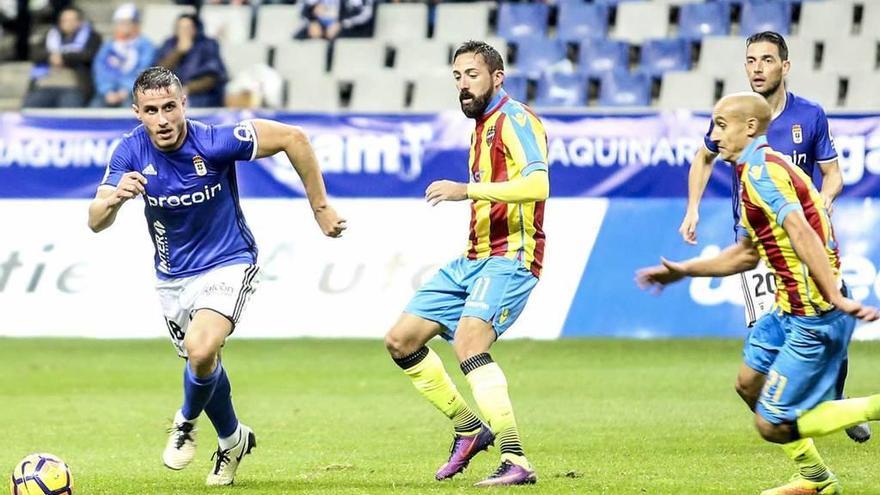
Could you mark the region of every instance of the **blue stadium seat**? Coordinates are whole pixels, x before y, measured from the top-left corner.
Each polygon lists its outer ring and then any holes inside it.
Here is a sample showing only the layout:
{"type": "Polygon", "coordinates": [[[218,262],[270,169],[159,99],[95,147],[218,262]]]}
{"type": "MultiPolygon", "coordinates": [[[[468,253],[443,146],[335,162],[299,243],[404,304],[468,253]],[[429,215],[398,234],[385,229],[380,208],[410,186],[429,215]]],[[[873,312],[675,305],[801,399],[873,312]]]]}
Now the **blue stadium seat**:
{"type": "Polygon", "coordinates": [[[743,37],[747,37],[755,33],[765,31],[774,31],[784,35],[788,35],[790,31],[791,17],[791,4],[785,1],[753,0],[744,3],[742,9],[740,23],[740,33],[743,37]]]}
{"type": "Polygon", "coordinates": [[[668,71],[685,71],[690,69],[691,55],[690,42],[683,39],[656,39],[644,43],[641,48],[640,71],[652,77],[658,77],[668,71]]]}
{"type": "Polygon", "coordinates": [[[706,36],[728,35],[730,31],[730,10],[728,4],[717,2],[698,4],[685,4],[680,8],[678,37],[690,40],[699,40],[706,36]]]}
{"type": "Polygon", "coordinates": [[[587,79],[584,75],[580,74],[552,73],[554,74],[547,74],[538,81],[537,96],[534,104],[538,106],[571,107],[581,107],[586,106],[587,98],[587,79]]]}
{"type": "Polygon", "coordinates": [[[522,74],[505,74],[503,87],[510,97],[521,102],[526,102],[527,98],[528,78],[522,74]]]}
{"type": "Polygon", "coordinates": [[[508,40],[515,40],[526,37],[546,36],[549,20],[549,5],[537,3],[501,3],[498,11],[497,30],[497,35],[508,40]]]}
{"type": "Polygon", "coordinates": [[[539,77],[542,71],[549,66],[559,62],[566,58],[566,49],[564,45],[560,40],[544,38],[526,38],[519,41],[517,49],[516,67],[518,71],[525,74],[531,78],[535,78],[539,77]]]}
{"type": "Polygon", "coordinates": [[[643,73],[632,73],[619,71],[607,74],[601,79],[598,105],[619,107],[626,106],[650,106],[651,79],[643,73]]]}
{"type": "Polygon", "coordinates": [[[607,73],[620,70],[627,70],[629,65],[629,46],[626,42],[606,39],[596,39],[583,42],[580,46],[577,71],[591,77],[599,77],[607,73]]]}
{"type": "Polygon", "coordinates": [[[607,6],[571,1],[559,3],[557,38],[566,42],[573,42],[591,38],[606,38],[608,27],[608,10],[607,6]]]}

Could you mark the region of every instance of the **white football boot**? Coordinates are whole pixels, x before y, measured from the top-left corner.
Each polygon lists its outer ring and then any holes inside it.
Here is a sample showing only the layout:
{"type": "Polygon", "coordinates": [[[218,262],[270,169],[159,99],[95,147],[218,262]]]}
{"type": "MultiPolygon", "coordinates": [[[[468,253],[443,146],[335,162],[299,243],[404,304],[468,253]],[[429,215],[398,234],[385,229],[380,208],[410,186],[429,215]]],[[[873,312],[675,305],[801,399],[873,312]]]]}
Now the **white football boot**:
{"type": "Polygon", "coordinates": [[[210,486],[229,485],[233,484],[236,472],[244,456],[250,453],[256,446],[256,442],[255,435],[252,429],[245,425],[240,423],[238,441],[232,448],[224,450],[219,447],[212,457],[214,461],[214,466],[211,472],[207,477],[206,484],[210,486]]]}
{"type": "Polygon", "coordinates": [[[173,470],[180,470],[188,466],[193,459],[195,454],[196,445],[195,440],[197,431],[194,421],[190,422],[185,420],[180,411],[177,411],[172,426],[168,429],[169,437],[163,455],[163,461],[165,466],[173,470]]]}

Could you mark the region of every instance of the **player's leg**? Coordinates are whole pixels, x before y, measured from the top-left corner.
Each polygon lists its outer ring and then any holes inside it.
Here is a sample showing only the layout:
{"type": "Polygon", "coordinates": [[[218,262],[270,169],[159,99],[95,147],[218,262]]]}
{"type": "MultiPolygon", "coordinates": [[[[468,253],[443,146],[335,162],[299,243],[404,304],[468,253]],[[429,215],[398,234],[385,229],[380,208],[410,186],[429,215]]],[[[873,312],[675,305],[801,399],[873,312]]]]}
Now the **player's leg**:
{"type": "Polygon", "coordinates": [[[419,393],[451,420],[453,427],[453,445],[450,458],[434,475],[439,480],[449,478],[461,472],[476,453],[487,448],[494,438],[469,406],[452,381],[438,355],[426,345],[431,338],[444,332],[454,331],[466,294],[456,282],[458,260],[456,260],[442,269],[416,293],[397,322],[388,332],[385,337],[386,348],[394,361],[410,379],[419,393]]]}
{"type": "MultiPolygon", "coordinates": [[[[844,429],[849,438],[858,443],[863,443],[870,440],[872,433],[869,423],[865,422],[844,429]]],[[[846,398],[844,390],[846,380],[848,373],[848,357],[843,360],[838,376],[836,384],[836,391],[835,398],[841,400],[846,398]]]]}
{"type": "Polygon", "coordinates": [[[496,257],[481,261],[469,278],[468,290],[469,294],[462,317],[456,330],[453,346],[481,413],[488,421],[501,452],[501,464],[495,473],[477,485],[484,486],[534,483],[536,479],[535,473],[524,453],[519,432],[510,398],[505,374],[489,353],[490,348],[496,340],[519,316],[537,279],[517,261],[496,257]]]}
{"type": "Polygon", "coordinates": [[[738,372],[735,387],[737,393],[751,410],[754,411],[758,398],[763,387],[769,370],[785,342],[786,335],[779,316],[774,311],[762,315],[752,327],[744,342],[743,351],[743,361],[738,372]]]}

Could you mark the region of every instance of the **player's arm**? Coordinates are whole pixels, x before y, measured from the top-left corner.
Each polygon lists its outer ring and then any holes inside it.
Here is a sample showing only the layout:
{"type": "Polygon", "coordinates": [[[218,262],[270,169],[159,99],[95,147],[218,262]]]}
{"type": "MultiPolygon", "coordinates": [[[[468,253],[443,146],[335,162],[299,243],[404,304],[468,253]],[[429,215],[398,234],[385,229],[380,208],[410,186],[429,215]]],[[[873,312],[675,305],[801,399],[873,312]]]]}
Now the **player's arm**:
{"type": "Polygon", "coordinates": [[[838,154],[831,136],[830,127],[827,116],[824,111],[820,108],[816,117],[816,130],[813,141],[813,153],[818,162],[822,176],[822,186],[820,192],[827,210],[831,213],[834,199],[842,192],[843,184],[842,176],[838,162],[838,154]]]}
{"type": "Polygon", "coordinates": [[[695,258],[682,262],[673,262],[661,257],[661,265],[641,269],[636,272],[636,281],[640,288],[656,292],[660,292],[665,286],[678,281],[686,277],[721,277],[743,272],[754,268],[760,260],[760,256],[748,237],[742,237],[739,242],[728,247],[712,258],[695,258]]]}
{"type": "Polygon", "coordinates": [[[467,199],[478,200],[484,200],[503,203],[526,203],[546,200],[549,195],[549,178],[546,170],[535,170],[525,176],[508,181],[487,183],[471,183],[465,184],[446,180],[434,181],[426,190],[426,200],[433,206],[443,201],[458,201],[467,199]]]}
{"type": "Polygon", "coordinates": [[[819,165],[822,176],[822,185],[820,193],[827,209],[830,213],[832,209],[833,202],[842,191],[843,187],[843,180],[838,161],[839,160],[835,159],[827,162],[820,162],[819,165]]]}
{"type": "Polygon", "coordinates": [[[688,176],[688,197],[686,213],[679,230],[683,240],[689,244],[697,244],[696,229],[699,219],[699,206],[712,172],[717,153],[711,150],[704,144],[697,151],[690,165],[688,176]]]}
{"type": "Polygon", "coordinates": [[[256,134],[257,158],[271,156],[284,151],[303,183],[307,198],[313,211],[316,220],[324,234],[331,237],[339,237],[346,228],[346,221],[338,215],[328,202],[326,189],[318,161],[308,137],[300,127],[288,125],[275,121],[255,118],[252,122],[256,134]]]}
{"type": "Polygon", "coordinates": [[[112,225],[121,206],[128,200],[145,193],[146,178],[138,172],[128,172],[122,176],[117,186],[103,185],[99,187],[95,197],[90,204],[88,224],[90,229],[96,233],[101,231],[112,225]]]}

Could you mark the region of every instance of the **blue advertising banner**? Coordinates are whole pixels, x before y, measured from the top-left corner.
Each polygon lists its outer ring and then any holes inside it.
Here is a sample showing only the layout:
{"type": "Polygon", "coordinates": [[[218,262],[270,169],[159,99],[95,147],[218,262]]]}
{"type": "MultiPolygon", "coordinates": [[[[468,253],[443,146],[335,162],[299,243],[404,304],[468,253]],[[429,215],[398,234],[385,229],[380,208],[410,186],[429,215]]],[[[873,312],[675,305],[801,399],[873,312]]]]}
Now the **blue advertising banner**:
{"type": "MultiPolygon", "coordinates": [[[[375,197],[390,198],[421,197],[429,183],[438,179],[466,180],[467,149],[474,123],[457,112],[426,115],[304,115],[281,113],[228,112],[215,113],[201,120],[211,123],[227,123],[254,117],[267,117],[304,127],[309,134],[323,168],[330,193],[338,197],[375,197]]],[[[689,162],[701,145],[708,117],[684,112],[629,115],[590,115],[542,114],[549,137],[548,152],[551,168],[551,189],[555,197],[664,198],[686,196],[686,180],[689,162]]],[[[109,157],[123,133],[138,125],[134,118],[66,118],[12,113],[0,115],[0,198],[91,198],[109,157]]],[[[844,197],[872,197],[880,190],[880,116],[832,116],[830,120],[846,185],[844,197]]],[[[286,158],[276,156],[238,167],[243,196],[278,198],[301,196],[299,183],[286,158]]],[[[730,169],[717,165],[706,196],[727,197],[730,189],[730,169]]]]}

